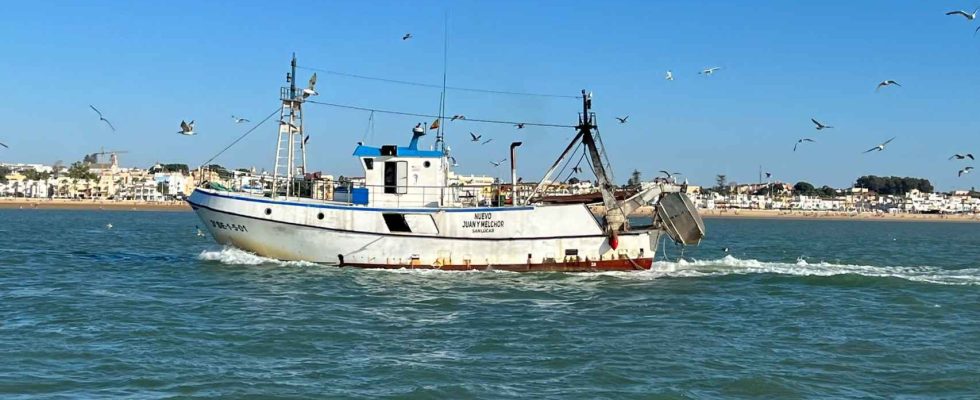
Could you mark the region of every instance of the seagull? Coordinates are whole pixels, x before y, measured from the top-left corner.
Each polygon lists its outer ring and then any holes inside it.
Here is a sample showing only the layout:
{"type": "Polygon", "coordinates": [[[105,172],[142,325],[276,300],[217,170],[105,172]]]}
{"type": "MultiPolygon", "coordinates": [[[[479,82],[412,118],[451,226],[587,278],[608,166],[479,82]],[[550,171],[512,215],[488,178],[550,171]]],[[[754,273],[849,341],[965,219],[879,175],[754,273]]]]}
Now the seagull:
{"type": "Polygon", "coordinates": [[[246,123],[251,121],[245,118],[239,118],[233,115],[231,117],[235,122],[237,124],[246,123]]]}
{"type": "Polygon", "coordinates": [[[99,110],[94,107],[94,106],[90,105],[90,108],[94,110],[99,116],[101,121],[103,121],[110,127],[113,132],[117,131],[116,130],[109,120],[107,120],[99,110]]]}
{"type": "Polygon", "coordinates": [[[976,36],[979,31],[980,33],[980,27],[978,27],[975,31],[974,36],[976,36]]]}
{"type": "Polygon", "coordinates": [[[308,87],[303,89],[303,98],[306,98],[310,96],[317,96],[319,92],[316,92],[315,87],[317,80],[317,75],[315,71],[309,80],[308,87]]]}
{"type": "Polygon", "coordinates": [[[864,153],[868,153],[876,150],[880,152],[884,150],[886,145],[890,142],[896,138],[894,137],[870,149],[863,152],[864,153]]]}
{"type": "Polygon", "coordinates": [[[515,124],[515,128],[516,127],[519,129],[523,129],[525,124],[526,123],[519,123],[515,124]]]}
{"type": "Polygon", "coordinates": [[[203,231],[198,227],[200,226],[195,226],[196,230],[196,236],[200,237],[204,237],[205,235],[203,231]]]}
{"type": "Polygon", "coordinates": [[[672,173],[665,170],[658,171],[666,175],[667,178],[671,178],[675,175],[681,175],[681,173],[679,172],[674,172],[672,173]]]}
{"type": "Polygon", "coordinates": [[[766,172],[765,174],[767,179],[771,177],[772,174],[770,172],[766,172]]]}
{"type": "Polygon", "coordinates": [[[411,33],[406,33],[402,38],[403,42],[405,40],[411,39],[413,37],[411,33]]]}
{"type": "Polygon", "coordinates": [[[494,167],[498,167],[504,162],[508,159],[504,158],[498,162],[490,161],[490,162],[494,167]]]}
{"type": "Polygon", "coordinates": [[[489,143],[494,140],[492,139],[494,138],[490,138],[480,144],[483,145],[484,145],[489,143]]]}
{"type": "Polygon", "coordinates": [[[190,123],[186,123],[188,122],[182,120],[181,125],[180,123],[181,131],[176,132],[179,134],[186,135],[195,135],[194,128],[194,123],[193,119],[190,123]]]}
{"type": "Polygon", "coordinates": [[[833,128],[833,126],[824,125],[813,118],[811,118],[811,121],[816,125],[816,129],[819,130],[821,130],[829,128],[833,128]]]}
{"type": "Polygon", "coordinates": [[[626,123],[629,117],[629,115],[628,115],[624,117],[615,117],[621,124],[626,123]]]}
{"type": "Polygon", "coordinates": [[[877,85],[876,90],[877,91],[882,87],[891,85],[902,86],[897,82],[893,80],[887,80],[883,81],[877,85]]]}
{"type": "MultiPolygon", "coordinates": [[[[815,142],[815,140],[808,138],[802,138],[797,141],[797,142],[794,146],[793,152],[794,150],[794,153],[797,149],[798,145],[804,142],[815,142]]],[[[768,173],[767,176],[768,178],[768,173]]]]}
{"type": "Polygon", "coordinates": [[[451,121],[460,120],[464,120],[467,118],[463,115],[456,114],[458,115],[454,115],[451,117],[451,121]]]}
{"type": "Polygon", "coordinates": [[[1,142],[0,141],[0,146],[1,146],[5,148],[9,148],[9,146],[1,142]]]}
{"type": "Polygon", "coordinates": [[[453,168],[458,166],[458,164],[456,160],[453,156],[448,157],[451,159],[453,168]]]}
{"type": "Polygon", "coordinates": [[[671,81],[674,80],[671,70],[667,70],[665,77],[665,80],[671,81]]]}
{"type": "Polygon", "coordinates": [[[966,19],[971,21],[975,19],[976,17],[977,12],[980,11],[980,8],[976,9],[975,9],[973,13],[969,14],[964,11],[959,10],[947,12],[945,15],[961,15],[966,18],[966,19]]]}
{"type": "Polygon", "coordinates": [[[970,160],[975,160],[974,156],[972,154],[968,153],[964,155],[956,154],[952,155],[954,156],[949,157],[949,160],[955,159],[960,160],[967,158],[972,159],[970,160]]]}
{"type": "Polygon", "coordinates": [[[710,75],[711,75],[716,71],[722,68],[720,67],[710,67],[712,68],[707,68],[699,72],[699,74],[710,75]]]}
{"type": "Polygon", "coordinates": [[[302,146],[305,147],[310,138],[310,136],[308,135],[306,135],[302,142],[302,146]]]}
{"type": "Polygon", "coordinates": [[[572,171],[575,175],[576,174],[582,173],[582,168],[578,166],[574,167],[573,167],[572,171]]]}
{"type": "Polygon", "coordinates": [[[280,121],[280,124],[289,126],[291,131],[295,131],[300,129],[294,124],[290,122],[282,121],[280,121]]]}
{"type": "Polygon", "coordinates": [[[477,135],[472,132],[470,132],[471,137],[471,141],[476,142],[478,142],[482,135],[477,135]]]}
{"type": "Polygon", "coordinates": [[[968,166],[958,172],[958,176],[962,176],[964,174],[970,173],[973,169],[975,167],[969,166],[968,166]]]}
{"type": "Polygon", "coordinates": [[[111,230],[113,227],[114,226],[110,223],[109,223],[104,227],[108,230],[111,230]]]}

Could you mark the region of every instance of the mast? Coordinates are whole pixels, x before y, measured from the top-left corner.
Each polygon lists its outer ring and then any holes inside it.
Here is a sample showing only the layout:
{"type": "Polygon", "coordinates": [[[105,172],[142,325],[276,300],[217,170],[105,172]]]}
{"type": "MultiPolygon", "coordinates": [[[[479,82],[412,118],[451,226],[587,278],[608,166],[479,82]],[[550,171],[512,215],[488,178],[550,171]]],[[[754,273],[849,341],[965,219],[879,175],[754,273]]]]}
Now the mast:
{"type": "Polygon", "coordinates": [[[302,111],[303,96],[297,95],[296,80],[296,71],[297,61],[294,53],[291,62],[291,72],[287,74],[288,87],[281,88],[280,95],[282,106],[280,113],[277,146],[273,177],[273,187],[272,196],[277,198],[282,185],[279,178],[284,179],[285,183],[284,193],[287,198],[294,194],[295,173],[305,174],[306,165],[302,111]],[[297,165],[301,165],[301,170],[297,171],[297,165]]]}
{"type": "Polygon", "coordinates": [[[618,232],[625,224],[626,218],[620,205],[615,198],[615,187],[603,162],[601,154],[598,148],[592,131],[596,126],[594,122],[596,116],[591,110],[592,101],[591,94],[582,89],[583,109],[577,128],[584,144],[587,148],[590,156],[593,171],[599,183],[599,189],[602,195],[605,212],[604,220],[606,233],[610,235],[610,246],[615,250],[618,246],[618,232]]]}

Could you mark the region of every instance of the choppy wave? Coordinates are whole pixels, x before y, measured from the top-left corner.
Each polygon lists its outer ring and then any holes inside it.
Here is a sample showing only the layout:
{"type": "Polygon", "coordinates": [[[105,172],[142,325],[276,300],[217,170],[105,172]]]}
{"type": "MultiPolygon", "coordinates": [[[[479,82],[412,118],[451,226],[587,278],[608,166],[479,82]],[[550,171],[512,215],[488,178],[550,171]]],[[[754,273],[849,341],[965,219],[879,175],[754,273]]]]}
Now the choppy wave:
{"type": "Polygon", "coordinates": [[[223,264],[230,265],[256,265],[271,264],[283,266],[319,266],[320,264],[304,261],[283,261],[260,256],[243,250],[232,247],[225,247],[219,250],[206,250],[201,252],[198,256],[198,260],[209,261],[217,261],[223,264]]]}
{"type": "MultiPolygon", "coordinates": [[[[585,273],[574,273],[585,276],[612,276],[626,279],[691,278],[728,275],[771,274],[797,276],[827,276],[850,275],[884,278],[898,278],[910,281],[946,285],[980,285],[980,268],[950,269],[928,266],[905,267],[893,266],[878,266],[829,263],[825,262],[811,263],[801,259],[794,263],[760,261],[753,259],[739,259],[729,255],[720,259],[712,260],[703,260],[657,261],[649,271],[620,271],[585,273]]],[[[227,265],[261,265],[266,264],[284,266],[320,266],[320,264],[304,261],[282,261],[257,255],[246,251],[231,247],[226,247],[219,250],[206,250],[201,252],[198,258],[205,261],[217,261],[227,265]]],[[[513,273],[505,271],[448,271],[424,269],[386,269],[381,271],[398,274],[435,275],[469,273],[513,273]]]]}
{"type": "Polygon", "coordinates": [[[811,263],[801,259],[794,263],[760,261],[753,259],[739,259],[729,255],[717,260],[681,260],[676,262],[662,261],[655,262],[651,270],[639,272],[604,272],[595,274],[646,279],[665,277],[697,277],[742,274],[771,274],[801,276],[822,276],[855,275],[859,276],[897,278],[918,282],[949,285],[980,285],[980,268],[954,269],[947,269],[929,266],[904,267],[892,266],[877,266],[829,263],[825,262],[811,263]]]}

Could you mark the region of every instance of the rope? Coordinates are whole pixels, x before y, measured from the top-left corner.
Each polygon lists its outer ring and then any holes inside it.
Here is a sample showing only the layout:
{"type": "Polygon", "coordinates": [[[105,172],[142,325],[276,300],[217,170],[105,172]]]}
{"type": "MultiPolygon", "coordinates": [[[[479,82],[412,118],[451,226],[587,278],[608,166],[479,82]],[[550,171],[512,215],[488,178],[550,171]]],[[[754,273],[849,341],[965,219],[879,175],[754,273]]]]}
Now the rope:
{"type": "Polygon", "coordinates": [[[218,157],[233,146],[243,139],[252,132],[271,118],[279,111],[280,113],[281,107],[277,107],[274,111],[257,124],[248,130],[230,144],[206,161],[200,164],[202,166],[209,165],[209,163],[218,157]]]}
{"type": "MultiPolygon", "coordinates": [[[[320,72],[327,74],[352,78],[377,81],[398,84],[439,89],[443,89],[442,85],[424,83],[400,80],[367,76],[343,72],[303,66],[298,66],[296,68],[320,72]]],[[[580,99],[580,96],[552,94],[496,90],[448,86],[444,89],[451,90],[493,94],[542,97],[580,99]]]]}
{"type": "MultiPolygon", "coordinates": [[[[322,102],[311,100],[304,101],[308,103],[333,107],[373,112],[398,115],[432,118],[441,118],[437,115],[414,113],[400,111],[386,110],[333,103],[322,102]]],[[[572,125],[567,125],[543,123],[539,123],[512,121],[497,120],[475,119],[467,118],[456,120],[463,122],[474,122],[487,123],[515,125],[519,124],[527,126],[553,127],[562,128],[576,128],[572,125]]]]}

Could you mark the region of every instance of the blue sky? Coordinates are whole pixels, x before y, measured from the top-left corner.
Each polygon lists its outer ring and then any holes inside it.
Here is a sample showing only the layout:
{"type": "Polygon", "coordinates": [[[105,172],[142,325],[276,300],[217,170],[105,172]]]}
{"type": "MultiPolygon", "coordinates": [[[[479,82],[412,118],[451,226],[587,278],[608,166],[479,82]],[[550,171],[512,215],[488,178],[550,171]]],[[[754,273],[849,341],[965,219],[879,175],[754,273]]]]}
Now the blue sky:
{"type": "MultiPolygon", "coordinates": [[[[455,86],[576,95],[583,87],[595,93],[595,108],[618,182],[636,168],[649,178],[661,169],[681,171],[694,183],[713,184],[716,173],[738,182],[755,182],[760,165],[779,179],[845,187],[864,174],[925,177],[942,190],[975,186],[980,174],[956,178],[957,169],[971,164],[946,160],[954,151],[980,153],[980,122],[976,121],[979,87],[980,37],[973,34],[979,22],[943,14],[948,10],[974,7],[974,3],[924,1],[760,1],[584,2],[465,1],[443,2],[54,2],[10,2],[0,17],[0,118],[7,121],[0,137],[11,149],[0,149],[0,162],[72,162],[99,148],[128,150],[123,165],[148,166],[158,162],[202,163],[248,128],[231,122],[231,114],[258,120],[275,110],[291,52],[297,52],[300,65],[394,79],[439,83],[442,77],[443,14],[449,12],[448,84],[455,86]],[[198,137],[176,135],[180,119],[197,120],[198,137]],[[88,105],[99,107],[119,130],[113,134],[101,124],[88,105]],[[864,155],[863,151],[893,136],[898,136],[885,152],[864,155]],[[837,128],[817,132],[809,121],[812,116],[837,128]],[[714,77],[699,76],[696,71],[709,66],[723,67],[714,77]],[[875,93],[875,85],[886,78],[902,83],[875,93]],[[793,143],[802,136],[817,139],[793,153],[793,143]],[[628,124],[618,124],[613,116],[630,115],[628,124]],[[662,78],[668,68],[675,74],[672,83],[662,78]],[[415,38],[401,41],[407,31],[415,38]]],[[[368,113],[310,105],[305,108],[311,169],[341,175],[357,175],[360,170],[350,155],[357,140],[373,144],[408,143],[410,128],[423,118],[377,114],[373,134],[367,131],[368,113]]],[[[508,142],[521,139],[520,176],[537,180],[572,135],[572,129],[526,128],[458,122],[449,124],[447,136],[462,173],[495,174],[489,161],[506,157],[508,142]],[[470,130],[496,140],[484,147],[467,141],[470,130]]],[[[572,99],[495,95],[449,91],[447,113],[479,118],[574,124],[580,104],[572,99]]],[[[320,101],[430,114],[438,110],[439,90],[319,74],[320,101]]],[[[271,168],[276,129],[269,123],[215,161],[227,166],[271,168]]],[[[303,82],[312,71],[300,70],[303,82]]]]}

